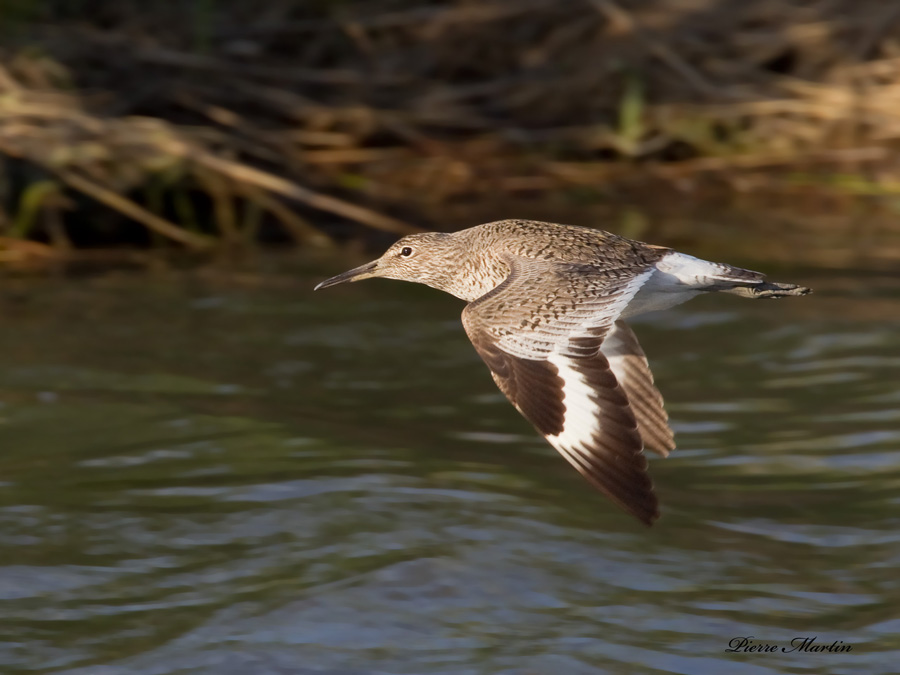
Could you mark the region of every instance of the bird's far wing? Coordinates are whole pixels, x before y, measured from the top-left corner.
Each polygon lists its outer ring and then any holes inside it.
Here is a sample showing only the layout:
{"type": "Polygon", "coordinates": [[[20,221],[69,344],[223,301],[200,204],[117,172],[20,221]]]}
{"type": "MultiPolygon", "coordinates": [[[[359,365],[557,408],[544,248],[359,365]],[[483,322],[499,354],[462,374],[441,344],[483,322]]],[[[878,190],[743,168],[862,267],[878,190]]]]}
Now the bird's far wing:
{"type": "Polygon", "coordinates": [[[470,304],[463,312],[463,324],[478,353],[490,369],[496,383],[513,404],[576,469],[609,498],[649,526],[659,515],[635,418],[626,395],[600,347],[612,324],[649,275],[649,270],[609,273],[585,266],[554,266],[524,274],[522,266],[512,263],[510,277],[492,292],[470,304]]]}
{"type": "Polygon", "coordinates": [[[606,357],[619,384],[624,390],[637,421],[638,429],[645,447],[665,457],[675,448],[674,435],[668,423],[668,416],[665,410],[662,396],[654,383],[654,379],[645,355],[634,333],[624,321],[617,320],[601,346],[601,350],[606,357]]]}

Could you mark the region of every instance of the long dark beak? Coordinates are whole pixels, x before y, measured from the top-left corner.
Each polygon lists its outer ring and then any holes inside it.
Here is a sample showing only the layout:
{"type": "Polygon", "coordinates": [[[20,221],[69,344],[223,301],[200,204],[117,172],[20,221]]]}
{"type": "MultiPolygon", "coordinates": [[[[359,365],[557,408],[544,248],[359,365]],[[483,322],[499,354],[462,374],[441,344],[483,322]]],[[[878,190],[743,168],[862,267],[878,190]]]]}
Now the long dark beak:
{"type": "Polygon", "coordinates": [[[325,288],[346,282],[356,281],[375,276],[374,271],[378,260],[376,260],[337,275],[319,283],[314,290],[325,288]]]}

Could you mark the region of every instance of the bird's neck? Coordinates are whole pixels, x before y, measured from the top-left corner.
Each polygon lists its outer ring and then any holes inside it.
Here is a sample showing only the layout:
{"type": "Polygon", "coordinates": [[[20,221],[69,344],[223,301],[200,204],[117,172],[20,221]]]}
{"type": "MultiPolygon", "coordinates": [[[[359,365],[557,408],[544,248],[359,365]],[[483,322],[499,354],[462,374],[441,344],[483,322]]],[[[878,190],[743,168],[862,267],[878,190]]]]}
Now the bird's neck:
{"type": "Polygon", "coordinates": [[[434,270],[434,275],[423,281],[428,285],[448,293],[468,302],[472,302],[492,290],[506,279],[510,270],[507,264],[490,250],[476,247],[465,247],[460,249],[459,255],[442,267],[434,270]]]}

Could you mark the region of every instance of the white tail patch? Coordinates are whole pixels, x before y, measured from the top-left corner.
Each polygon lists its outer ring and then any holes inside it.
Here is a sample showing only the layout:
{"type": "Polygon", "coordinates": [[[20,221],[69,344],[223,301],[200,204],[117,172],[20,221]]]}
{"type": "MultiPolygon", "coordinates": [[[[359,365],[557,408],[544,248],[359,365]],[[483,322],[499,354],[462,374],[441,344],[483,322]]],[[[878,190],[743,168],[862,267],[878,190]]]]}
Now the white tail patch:
{"type": "Polygon", "coordinates": [[[746,283],[761,283],[762,275],[726,265],[707,261],[685,254],[672,251],[668,253],[657,262],[652,273],[622,313],[620,318],[629,318],[643,313],[671,308],[689,300],[704,292],[732,287],[735,282],[746,283]]]}
{"type": "Polygon", "coordinates": [[[664,274],[671,276],[673,283],[678,283],[688,286],[708,286],[711,281],[729,278],[725,273],[726,267],[719,264],[700,259],[689,255],[676,252],[671,252],[659,260],[655,267],[664,274]]]}
{"type": "Polygon", "coordinates": [[[660,272],[671,276],[679,282],[688,286],[707,286],[714,285],[718,281],[725,282],[762,283],[765,278],[762,274],[723,263],[716,263],[704,260],[685,254],[672,251],[657,262],[656,269],[660,272]]]}

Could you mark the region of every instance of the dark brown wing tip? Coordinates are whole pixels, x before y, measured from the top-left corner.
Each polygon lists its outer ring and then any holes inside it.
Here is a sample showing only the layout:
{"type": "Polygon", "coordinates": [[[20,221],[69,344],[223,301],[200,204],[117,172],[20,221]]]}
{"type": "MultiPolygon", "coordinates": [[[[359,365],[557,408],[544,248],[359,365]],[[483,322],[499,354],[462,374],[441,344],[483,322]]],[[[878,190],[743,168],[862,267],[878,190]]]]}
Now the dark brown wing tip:
{"type": "Polygon", "coordinates": [[[659,509],[657,508],[654,512],[646,517],[638,517],[644,525],[648,527],[652,527],[655,523],[661,516],[659,509]]]}
{"type": "Polygon", "coordinates": [[[599,490],[614,504],[622,510],[634,517],[647,527],[652,527],[657,520],[662,516],[654,493],[649,493],[651,500],[632,500],[627,502],[618,497],[614,496],[606,489],[599,490]]]}
{"type": "Polygon", "coordinates": [[[650,500],[633,500],[626,502],[612,495],[608,491],[603,490],[604,494],[618,507],[638,520],[646,527],[652,527],[661,516],[661,514],[657,500],[654,493],[649,493],[650,500]]]}
{"type": "Polygon", "coordinates": [[[652,504],[642,503],[637,503],[627,504],[614,500],[624,510],[637,518],[641,523],[647,527],[652,527],[657,520],[662,516],[654,493],[651,492],[652,504]]]}
{"type": "Polygon", "coordinates": [[[647,463],[646,459],[642,456],[644,467],[644,473],[633,477],[631,489],[624,493],[610,489],[610,485],[602,486],[602,491],[618,506],[635,517],[649,528],[660,518],[659,502],[648,474],[646,473],[647,463]]]}
{"type": "Polygon", "coordinates": [[[602,473],[594,473],[577,464],[572,464],[576,469],[591,485],[605,496],[617,507],[636,518],[647,527],[651,527],[661,516],[658,499],[647,474],[643,474],[632,483],[632,489],[623,494],[621,490],[616,490],[610,485],[604,482],[602,473]]]}

